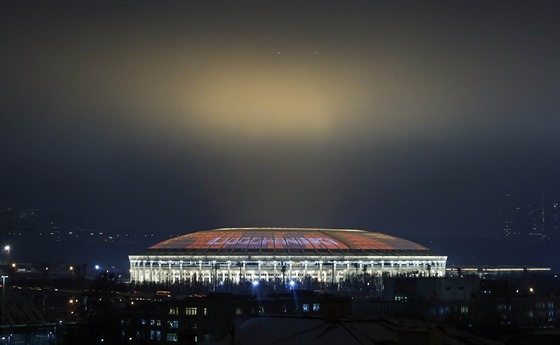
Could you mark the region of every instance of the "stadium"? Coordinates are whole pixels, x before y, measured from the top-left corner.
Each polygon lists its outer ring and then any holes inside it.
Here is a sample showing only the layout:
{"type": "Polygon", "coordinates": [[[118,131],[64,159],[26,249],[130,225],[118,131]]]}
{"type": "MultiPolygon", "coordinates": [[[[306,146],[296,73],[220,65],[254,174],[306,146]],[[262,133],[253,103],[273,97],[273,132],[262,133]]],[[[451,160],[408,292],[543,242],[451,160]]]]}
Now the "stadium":
{"type": "Polygon", "coordinates": [[[256,282],[295,282],[310,279],[326,283],[338,283],[360,274],[399,276],[444,276],[447,257],[438,255],[427,248],[411,241],[380,233],[349,229],[295,228],[222,228],[196,232],[173,238],[151,246],[145,254],[129,256],[131,281],[138,283],[172,283],[183,282],[187,283],[216,284],[225,282],[238,283],[249,281],[256,282]]]}

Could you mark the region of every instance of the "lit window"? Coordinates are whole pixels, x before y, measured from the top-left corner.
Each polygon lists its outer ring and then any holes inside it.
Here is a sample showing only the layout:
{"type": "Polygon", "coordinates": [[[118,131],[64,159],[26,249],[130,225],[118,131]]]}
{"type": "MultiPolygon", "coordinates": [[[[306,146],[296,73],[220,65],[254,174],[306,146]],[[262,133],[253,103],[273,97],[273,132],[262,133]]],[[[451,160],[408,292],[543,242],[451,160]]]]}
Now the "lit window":
{"type": "Polygon", "coordinates": [[[320,307],[320,304],[318,303],[314,303],[313,306],[313,311],[319,311],[320,307]]]}
{"type": "Polygon", "coordinates": [[[176,333],[167,333],[167,341],[170,342],[176,342],[178,341],[178,337],[176,333]]]}
{"type": "Polygon", "coordinates": [[[156,326],[161,326],[161,320],[156,320],[156,326]]]}
{"type": "Polygon", "coordinates": [[[159,341],[161,340],[161,331],[156,331],[156,340],[159,341]]]}
{"type": "Polygon", "coordinates": [[[171,320],[166,323],[168,323],[168,327],[171,328],[177,328],[179,327],[179,323],[178,320],[171,320]]]}
{"type": "Polygon", "coordinates": [[[197,308],[195,307],[188,307],[186,308],[185,309],[185,314],[188,315],[197,315],[197,308]]]}
{"type": "Polygon", "coordinates": [[[303,312],[308,312],[309,310],[309,304],[303,304],[303,312]]]}
{"type": "Polygon", "coordinates": [[[169,309],[169,313],[167,314],[173,315],[177,315],[179,313],[178,308],[179,307],[170,307],[169,309]]]}
{"type": "Polygon", "coordinates": [[[241,307],[236,307],[235,315],[242,315],[243,313],[243,312],[241,307]]]}

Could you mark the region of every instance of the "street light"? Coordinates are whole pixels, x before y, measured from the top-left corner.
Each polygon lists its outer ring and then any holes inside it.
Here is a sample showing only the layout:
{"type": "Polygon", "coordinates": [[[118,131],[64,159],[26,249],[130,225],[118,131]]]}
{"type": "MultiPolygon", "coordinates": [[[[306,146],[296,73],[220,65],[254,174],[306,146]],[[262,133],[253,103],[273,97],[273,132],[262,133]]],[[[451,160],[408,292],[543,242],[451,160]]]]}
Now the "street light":
{"type": "Polygon", "coordinates": [[[9,245],[5,245],[4,247],[4,251],[8,254],[9,254],[11,250],[11,246],[9,245]]]}
{"type": "Polygon", "coordinates": [[[5,301],[5,282],[8,277],[7,275],[3,275],[1,276],[2,280],[2,313],[0,319],[0,324],[2,324],[3,326],[4,320],[5,301]]]}

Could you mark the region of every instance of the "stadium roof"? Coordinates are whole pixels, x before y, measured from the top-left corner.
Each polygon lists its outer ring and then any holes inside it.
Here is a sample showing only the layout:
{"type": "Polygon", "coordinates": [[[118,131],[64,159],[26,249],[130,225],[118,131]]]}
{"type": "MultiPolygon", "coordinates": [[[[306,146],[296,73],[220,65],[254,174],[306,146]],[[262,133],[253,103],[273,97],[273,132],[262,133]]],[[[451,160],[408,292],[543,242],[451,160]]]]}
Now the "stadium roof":
{"type": "Polygon", "coordinates": [[[413,242],[400,238],[380,233],[349,229],[295,228],[222,228],[220,229],[201,231],[180,236],[159,243],[149,248],[149,252],[154,254],[223,255],[248,254],[253,255],[266,254],[311,255],[315,254],[360,255],[434,255],[432,251],[425,247],[413,242]]]}

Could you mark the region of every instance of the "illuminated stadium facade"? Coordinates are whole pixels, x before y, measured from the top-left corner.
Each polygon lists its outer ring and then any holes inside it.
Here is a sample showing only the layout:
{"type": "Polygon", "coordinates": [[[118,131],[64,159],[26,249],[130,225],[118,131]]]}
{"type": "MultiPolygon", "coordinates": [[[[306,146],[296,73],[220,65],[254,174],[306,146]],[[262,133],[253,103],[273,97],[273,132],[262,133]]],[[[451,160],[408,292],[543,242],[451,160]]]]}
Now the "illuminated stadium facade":
{"type": "Polygon", "coordinates": [[[413,242],[385,234],[359,230],[304,228],[223,228],[212,230],[195,232],[167,240],[150,247],[144,255],[129,255],[131,281],[135,282],[174,283],[178,282],[212,284],[226,281],[233,283],[248,281],[284,282],[311,279],[327,283],[338,283],[358,274],[426,276],[445,276],[447,256],[437,255],[427,248],[413,242]]]}

